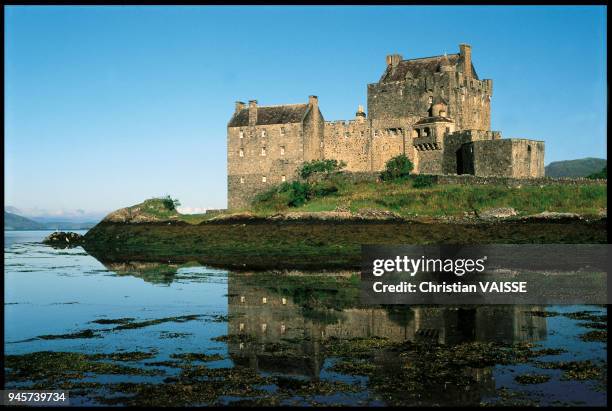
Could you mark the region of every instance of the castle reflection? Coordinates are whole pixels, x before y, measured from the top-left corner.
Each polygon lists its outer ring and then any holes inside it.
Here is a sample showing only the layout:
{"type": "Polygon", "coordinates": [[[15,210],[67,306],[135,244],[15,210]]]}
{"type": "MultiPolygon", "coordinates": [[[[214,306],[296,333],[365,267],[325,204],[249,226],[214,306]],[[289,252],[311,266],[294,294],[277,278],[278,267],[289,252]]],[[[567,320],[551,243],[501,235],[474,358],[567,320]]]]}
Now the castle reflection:
{"type": "MultiPolygon", "coordinates": [[[[384,337],[394,342],[417,341],[453,345],[472,341],[510,343],[538,341],[547,338],[546,318],[530,315],[527,311],[542,311],[542,306],[528,306],[408,306],[360,307],[358,297],[351,308],[317,307],[317,293],[310,293],[306,299],[301,293],[297,304],[290,288],[282,288],[283,277],[279,276],[276,284],[257,285],[257,273],[230,273],[228,280],[228,311],[229,315],[228,334],[243,338],[230,338],[229,352],[233,362],[264,372],[300,375],[314,379],[319,379],[326,357],[325,342],[334,338],[345,339],[375,337],[384,337]]],[[[473,370],[475,380],[491,388],[491,369],[473,370]]],[[[389,363],[384,366],[393,367],[393,359],[382,355],[376,361],[389,363]]],[[[301,274],[292,272],[293,280],[301,274]]]]}

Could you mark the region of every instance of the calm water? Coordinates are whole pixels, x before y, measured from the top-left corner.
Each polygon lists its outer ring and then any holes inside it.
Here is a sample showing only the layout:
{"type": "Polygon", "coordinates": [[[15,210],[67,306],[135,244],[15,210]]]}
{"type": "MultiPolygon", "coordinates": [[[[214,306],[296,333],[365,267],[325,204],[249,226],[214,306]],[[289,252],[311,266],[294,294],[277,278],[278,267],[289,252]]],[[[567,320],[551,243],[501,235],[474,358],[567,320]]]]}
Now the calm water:
{"type": "MultiPolygon", "coordinates": [[[[297,404],[385,405],[385,393],[371,389],[366,376],[337,372],[333,367],[339,360],[325,350],[329,340],[381,337],[397,343],[422,339],[449,345],[473,341],[535,344],[539,348],[563,348],[566,352],[516,365],[495,365],[478,370],[478,381],[470,389],[476,401],[494,402],[500,398],[500,389],[516,392],[520,397],[541,404],[574,404],[605,405],[607,397],[606,388],[596,379],[582,381],[562,380],[562,370],[537,368],[535,361],[589,361],[602,365],[606,360],[606,345],[601,342],[584,342],[578,337],[591,329],[580,326],[580,321],[561,314],[587,310],[596,315],[606,314],[605,308],[578,306],[529,307],[510,306],[482,307],[467,309],[405,307],[401,313],[384,308],[361,307],[345,296],[341,307],[330,307],[326,294],[296,287],[295,279],[301,273],[292,273],[291,281],[278,280],[277,284],[258,283],[255,273],[236,273],[200,266],[179,266],[132,262],[104,264],[90,256],[81,248],[58,250],[39,243],[48,231],[5,231],[5,353],[9,355],[48,351],[86,353],[147,352],[151,358],[121,363],[143,369],[152,368],[160,370],[160,375],[86,374],[83,379],[104,385],[124,382],[161,383],[180,372],[177,368],[150,365],[146,363],[172,360],[171,355],[181,353],[202,353],[221,356],[205,365],[210,368],[242,367],[254,370],[262,376],[284,376],[303,380],[341,382],[359,387],[349,392],[284,395],[280,403],[297,404]],[[517,384],[515,376],[527,373],[550,375],[551,380],[540,384],[517,384]],[[117,324],[101,324],[93,321],[125,319],[131,324],[154,320],[139,327],[117,329],[117,324]],[[91,329],[88,338],[38,338],[73,334],[91,329]],[[545,311],[560,313],[551,317],[534,316],[528,311],[545,311]],[[217,337],[249,335],[250,339],[213,340],[217,337]]],[[[94,393],[105,395],[98,387],[90,391],[71,394],[73,404],[97,404],[94,393]]],[[[219,397],[218,403],[230,403],[238,398],[233,395],[219,397]]],[[[8,387],[28,386],[29,382],[8,380],[8,387]]],[[[263,385],[263,390],[274,394],[276,387],[263,385]]]]}

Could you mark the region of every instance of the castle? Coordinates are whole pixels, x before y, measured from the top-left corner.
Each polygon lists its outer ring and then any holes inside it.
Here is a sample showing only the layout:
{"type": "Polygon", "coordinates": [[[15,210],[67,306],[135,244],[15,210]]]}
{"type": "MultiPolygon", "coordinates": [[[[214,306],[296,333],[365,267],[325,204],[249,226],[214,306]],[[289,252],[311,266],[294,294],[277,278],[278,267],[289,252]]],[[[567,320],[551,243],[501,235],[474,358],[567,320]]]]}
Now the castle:
{"type": "Polygon", "coordinates": [[[247,206],[255,195],[285,181],[297,179],[297,170],[302,163],[314,160],[333,159],[346,162],[345,170],[355,172],[376,172],[384,169],[385,163],[394,156],[404,154],[414,163],[414,172],[421,174],[465,174],[522,178],[544,177],[544,142],[519,138],[501,139],[501,132],[490,130],[490,103],[494,83],[489,79],[480,79],[472,63],[470,45],[460,44],[459,53],[405,60],[399,54],[387,55],[385,71],[379,81],[367,86],[367,115],[360,105],[353,121],[325,121],[316,96],[310,96],[307,103],[270,106],[259,106],[256,100],[249,101],[248,106],[238,101],[227,128],[228,208],[233,209],[247,206]]]}

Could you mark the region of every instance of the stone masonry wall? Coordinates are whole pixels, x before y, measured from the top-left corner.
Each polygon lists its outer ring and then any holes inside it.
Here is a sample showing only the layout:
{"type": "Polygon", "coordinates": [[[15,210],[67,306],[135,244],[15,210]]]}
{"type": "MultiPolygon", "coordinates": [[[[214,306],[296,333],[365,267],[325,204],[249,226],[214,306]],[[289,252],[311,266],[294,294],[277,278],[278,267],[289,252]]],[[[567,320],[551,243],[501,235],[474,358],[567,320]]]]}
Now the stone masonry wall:
{"type": "Polygon", "coordinates": [[[228,127],[228,208],[235,208],[246,207],[250,198],[256,193],[267,190],[274,185],[282,183],[283,175],[288,182],[295,177],[296,170],[303,161],[303,129],[301,123],[282,124],[239,127],[228,127]]]}
{"type": "Polygon", "coordinates": [[[325,122],[324,141],[325,150],[324,155],[326,159],[333,159],[345,161],[347,165],[345,169],[348,171],[369,171],[371,168],[371,129],[368,121],[354,121],[343,121],[325,122]]]}

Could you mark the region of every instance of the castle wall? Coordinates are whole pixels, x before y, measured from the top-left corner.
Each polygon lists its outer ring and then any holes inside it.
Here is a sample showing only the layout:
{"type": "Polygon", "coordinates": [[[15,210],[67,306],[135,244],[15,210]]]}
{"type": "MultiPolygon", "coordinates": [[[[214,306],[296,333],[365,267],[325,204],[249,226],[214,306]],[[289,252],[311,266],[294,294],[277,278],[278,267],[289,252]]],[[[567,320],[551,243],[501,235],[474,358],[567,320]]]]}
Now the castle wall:
{"type": "Polygon", "coordinates": [[[418,150],[418,161],[417,166],[414,171],[419,174],[442,174],[442,168],[443,150],[437,149],[439,150],[418,150]]]}
{"type": "MultiPolygon", "coordinates": [[[[398,155],[403,154],[408,145],[405,141],[403,133],[399,130],[393,129],[374,129],[373,133],[371,150],[372,160],[371,171],[380,171],[384,169],[386,163],[389,159],[398,155]]],[[[406,153],[412,161],[414,158],[414,153],[412,150],[410,153],[406,153]]]]}
{"type": "Polygon", "coordinates": [[[386,122],[393,119],[406,119],[406,125],[412,125],[418,118],[427,117],[431,102],[436,98],[441,98],[448,102],[447,116],[453,118],[458,129],[490,130],[490,98],[492,94],[492,80],[479,80],[472,77],[467,77],[458,72],[445,72],[443,73],[426,73],[419,77],[386,83],[376,83],[368,85],[368,116],[375,121],[386,122]]]}
{"type": "Polygon", "coordinates": [[[444,137],[444,149],[442,159],[442,174],[473,174],[472,153],[462,149],[462,145],[472,141],[491,140],[497,140],[501,139],[501,133],[498,131],[474,130],[462,130],[449,134],[444,137]],[[462,155],[464,156],[463,161],[460,160],[462,155]],[[462,164],[458,164],[458,160],[462,164]]]}
{"type": "Polygon", "coordinates": [[[303,161],[304,156],[303,131],[302,123],[289,123],[287,124],[280,124],[238,127],[228,127],[227,153],[228,159],[228,208],[237,208],[246,207],[255,194],[269,189],[273,186],[281,183],[284,175],[286,182],[296,178],[296,170],[303,161]],[[265,131],[265,135],[261,134],[265,131]]]}
{"type": "Polygon", "coordinates": [[[324,119],[318,107],[318,99],[311,95],[310,100],[311,108],[303,122],[304,126],[304,138],[303,161],[307,161],[320,160],[324,158],[324,119]]]}
{"type": "Polygon", "coordinates": [[[371,168],[371,129],[368,121],[362,121],[354,120],[352,121],[341,121],[325,122],[324,131],[324,157],[327,159],[333,159],[345,161],[347,165],[345,171],[369,171],[371,168]]]}
{"type": "Polygon", "coordinates": [[[528,178],[543,177],[545,172],[544,163],[544,142],[524,139],[509,139],[512,141],[513,169],[513,177],[523,177],[528,178]]]}
{"type": "Polygon", "coordinates": [[[521,139],[501,139],[497,140],[476,141],[464,145],[462,149],[470,151],[473,156],[474,174],[478,176],[501,176],[519,178],[532,178],[544,176],[544,143],[540,141],[521,139]]]}

